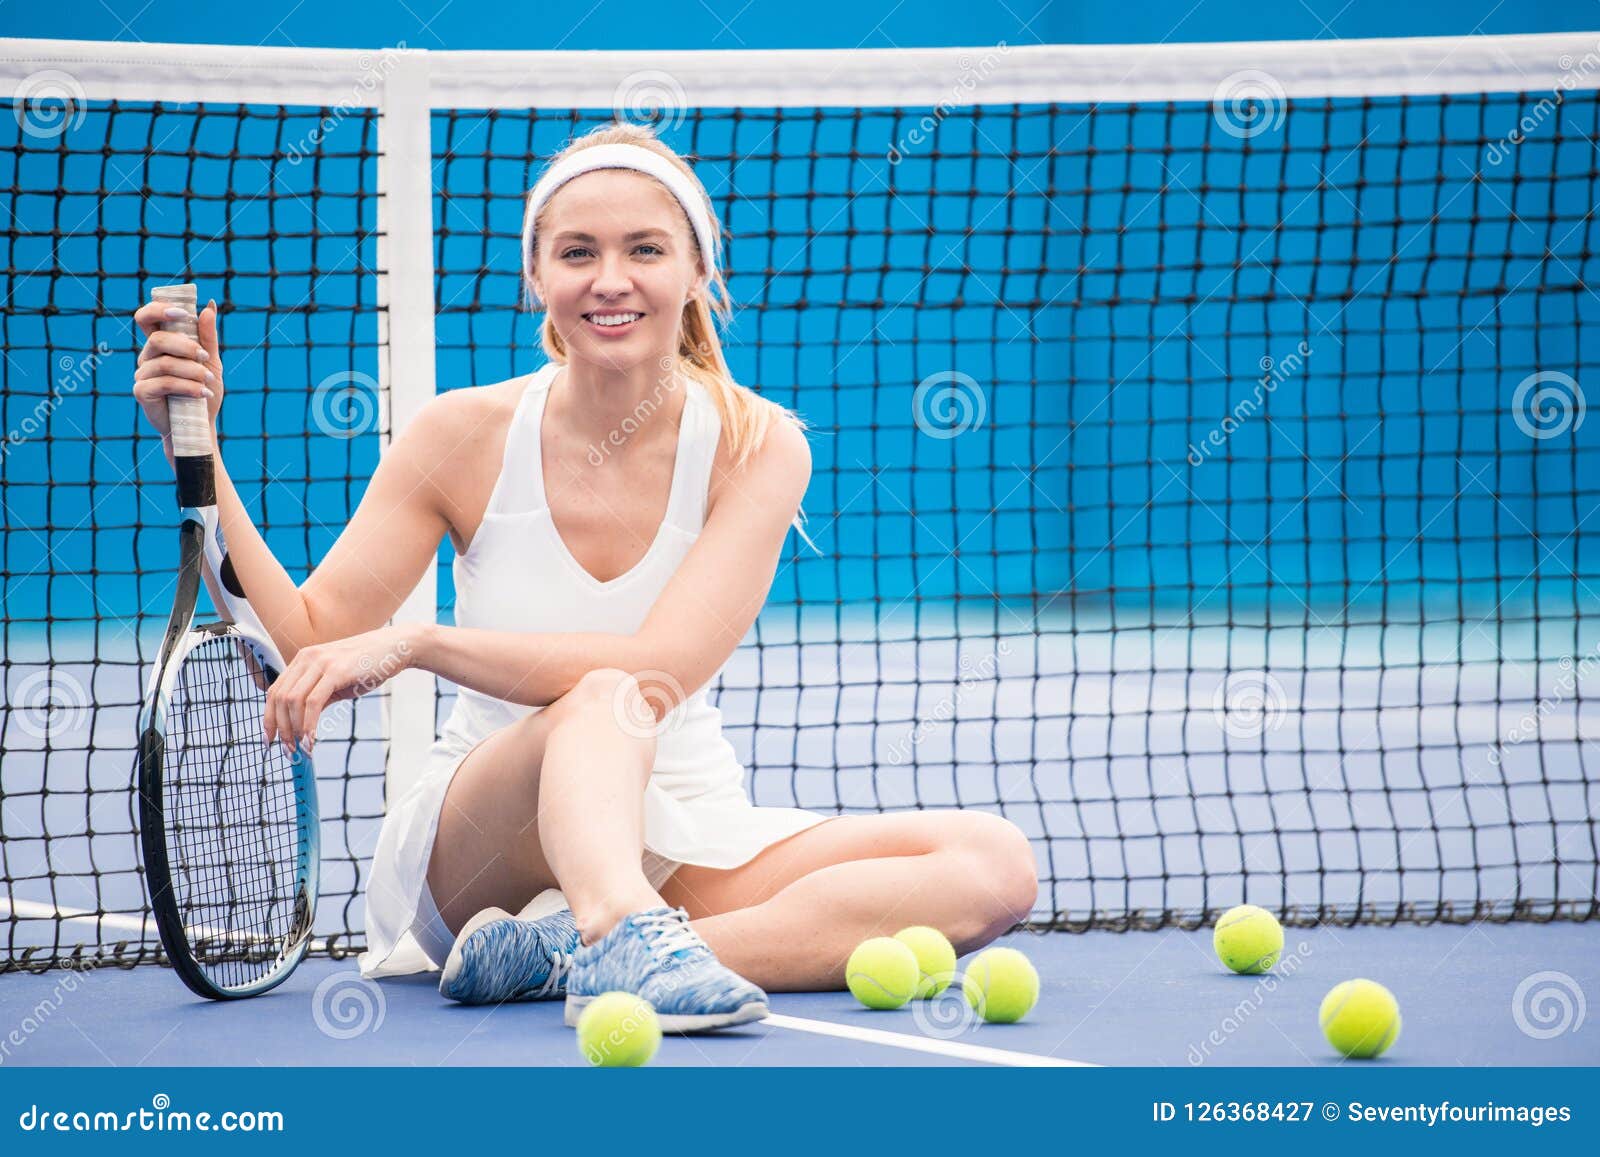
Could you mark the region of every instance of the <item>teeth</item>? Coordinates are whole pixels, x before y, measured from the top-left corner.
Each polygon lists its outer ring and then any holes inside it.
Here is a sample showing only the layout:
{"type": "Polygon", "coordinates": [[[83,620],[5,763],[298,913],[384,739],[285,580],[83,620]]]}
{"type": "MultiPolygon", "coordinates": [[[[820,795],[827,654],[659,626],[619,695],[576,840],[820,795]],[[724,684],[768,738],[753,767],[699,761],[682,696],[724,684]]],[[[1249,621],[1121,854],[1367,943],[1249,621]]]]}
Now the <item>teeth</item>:
{"type": "Polygon", "coordinates": [[[638,313],[623,313],[608,315],[591,315],[591,320],[596,324],[603,326],[615,326],[625,324],[639,319],[642,315],[638,313]]]}

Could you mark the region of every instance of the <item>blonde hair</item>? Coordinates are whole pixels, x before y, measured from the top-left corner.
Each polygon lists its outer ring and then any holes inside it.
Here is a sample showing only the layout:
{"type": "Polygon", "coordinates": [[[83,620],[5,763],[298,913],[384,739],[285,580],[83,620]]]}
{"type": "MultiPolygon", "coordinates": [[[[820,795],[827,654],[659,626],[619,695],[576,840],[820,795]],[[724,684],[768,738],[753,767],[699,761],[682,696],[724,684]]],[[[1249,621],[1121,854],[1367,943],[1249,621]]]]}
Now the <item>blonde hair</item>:
{"type": "MultiPolygon", "coordinates": [[[[761,444],[775,421],[784,420],[803,425],[795,414],[735,381],[727,364],[718,335],[717,320],[726,322],[731,313],[731,301],[721,270],[714,268],[705,292],[685,302],[679,328],[678,356],[681,370],[705,389],[719,412],[722,432],[734,467],[742,465],[761,444]]],[[[665,158],[688,177],[702,198],[714,229],[720,235],[721,227],[709,196],[690,166],[647,127],[620,122],[596,129],[573,140],[549,162],[551,166],[584,149],[602,145],[627,144],[642,147],[665,158]]],[[[541,345],[552,360],[565,365],[569,354],[548,313],[541,329],[541,345]]],[[[536,257],[539,233],[536,221],[533,233],[536,257]]],[[[531,282],[526,287],[531,302],[536,300],[531,282]]],[[[704,255],[706,267],[713,267],[713,255],[704,255]]],[[[698,253],[692,226],[688,231],[698,253]]],[[[532,208],[530,189],[526,208],[532,208]]]]}

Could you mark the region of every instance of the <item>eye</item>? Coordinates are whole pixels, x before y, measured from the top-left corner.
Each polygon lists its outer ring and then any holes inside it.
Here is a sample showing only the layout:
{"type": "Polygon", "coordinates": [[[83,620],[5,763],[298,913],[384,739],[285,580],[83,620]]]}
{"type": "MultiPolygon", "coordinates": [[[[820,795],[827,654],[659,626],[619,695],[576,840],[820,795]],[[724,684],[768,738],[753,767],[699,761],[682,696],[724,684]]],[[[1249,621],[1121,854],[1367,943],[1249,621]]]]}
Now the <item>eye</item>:
{"type": "Polygon", "coordinates": [[[643,254],[647,256],[659,256],[663,255],[665,251],[659,244],[647,242],[637,246],[635,252],[643,254]]]}
{"type": "Polygon", "coordinates": [[[563,251],[561,255],[563,260],[574,260],[582,257],[591,255],[592,251],[588,247],[579,245],[575,245],[569,247],[563,251]]]}

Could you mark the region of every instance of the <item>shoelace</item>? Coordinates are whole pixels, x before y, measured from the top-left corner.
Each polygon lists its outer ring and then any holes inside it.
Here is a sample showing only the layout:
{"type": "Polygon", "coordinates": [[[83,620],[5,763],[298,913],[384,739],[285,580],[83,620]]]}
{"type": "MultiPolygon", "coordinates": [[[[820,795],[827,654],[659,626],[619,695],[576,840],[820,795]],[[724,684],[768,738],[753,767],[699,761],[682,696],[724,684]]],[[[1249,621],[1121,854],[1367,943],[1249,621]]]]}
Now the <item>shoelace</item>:
{"type": "Polygon", "coordinates": [[[644,939],[661,960],[668,961],[679,951],[694,949],[708,950],[704,942],[689,925],[684,917],[676,911],[641,914],[633,918],[644,939]]]}
{"type": "Polygon", "coordinates": [[[539,988],[535,995],[542,997],[549,996],[564,988],[567,976],[572,967],[574,956],[570,953],[558,951],[552,953],[551,968],[546,980],[539,988]]]}

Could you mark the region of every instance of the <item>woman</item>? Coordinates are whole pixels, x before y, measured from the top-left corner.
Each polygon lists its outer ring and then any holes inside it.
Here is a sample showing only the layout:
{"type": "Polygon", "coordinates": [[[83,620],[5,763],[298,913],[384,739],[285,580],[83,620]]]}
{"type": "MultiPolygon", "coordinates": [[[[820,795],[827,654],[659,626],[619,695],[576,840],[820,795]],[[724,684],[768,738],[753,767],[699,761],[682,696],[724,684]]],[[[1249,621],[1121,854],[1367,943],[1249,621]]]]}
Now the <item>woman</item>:
{"type": "MultiPolygon", "coordinates": [[[[289,663],[269,696],[264,727],[277,742],[310,744],[326,705],[364,692],[408,665],[429,670],[462,688],[423,780],[388,810],[368,888],[368,973],[400,970],[398,948],[414,941],[443,974],[442,993],[473,1004],[565,995],[568,1024],[595,994],[620,988],[651,999],[668,1031],[716,1028],[765,1016],[768,990],[840,988],[846,957],[863,938],[915,923],[939,927],[964,952],[987,942],[1030,913],[1037,886],[1032,850],[1015,826],[990,814],[954,811],[839,817],[751,805],[739,765],[704,690],[749,629],[765,598],[810,475],[808,444],[795,417],[731,380],[712,319],[727,304],[711,200],[687,164],[643,127],[612,125],[569,143],[528,196],[524,233],[524,280],[540,309],[549,364],[528,377],[439,395],[387,451],[346,531],[299,588],[270,554],[219,464],[220,515],[238,580],[289,663]],[[442,534],[456,545],[457,627],[384,626],[433,559],[442,534]]],[[[147,336],[134,394],[163,436],[167,394],[205,395],[215,414],[223,395],[214,305],[200,317],[201,344],[160,331],[163,309],[152,302],[136,315],[147,336]]]]}

